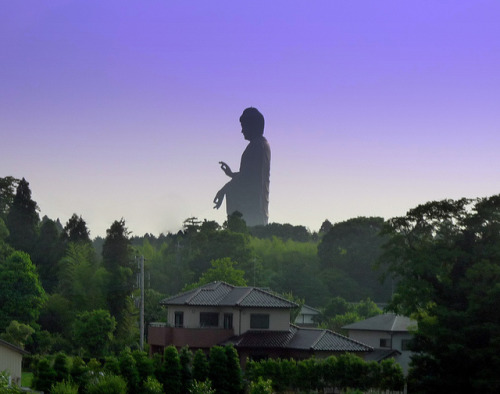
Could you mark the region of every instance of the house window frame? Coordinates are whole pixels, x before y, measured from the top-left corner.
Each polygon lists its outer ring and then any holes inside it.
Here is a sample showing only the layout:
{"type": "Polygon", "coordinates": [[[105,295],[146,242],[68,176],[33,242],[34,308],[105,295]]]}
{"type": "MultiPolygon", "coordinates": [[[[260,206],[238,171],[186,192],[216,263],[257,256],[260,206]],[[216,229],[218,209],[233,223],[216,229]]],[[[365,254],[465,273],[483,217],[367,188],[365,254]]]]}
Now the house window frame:
{"type": "Polygon", "coordinates": [[[251,314],[250,315],[250,329],[269,329],[270,327],[270,314],[266,313],[253,313],[251,314]]]}
{"type": "Polygon", "coordinates": [[[174,325],[176,328],[180,328],[184,327],[184,312],[182,311],[175,311],[174,314],[174,325]]]}
{"type": "Polygon", "coordinates": [[[409,348],[411,345],[412,339],[402,339],[401,342],[401,350],[404,351],[411,351],[411,349],[409,348]]]}
{"type": "Polygon", "coordinates": [[[224,313],[223,320],[223,325],[224,329],[233,329],[233,313],[224,313]]]}
{"type": "Polygon", "coordinates": [[[219,313],[217,312],[200,312],[199,319],[200,327],[203,328],[215,328],[219,327],[219,313]]]}
{"type": "Polygon", "coordinates": [[[389,338],[380,338],[379,345],[380,348],[391,348],[391,339],[389,338]]]}

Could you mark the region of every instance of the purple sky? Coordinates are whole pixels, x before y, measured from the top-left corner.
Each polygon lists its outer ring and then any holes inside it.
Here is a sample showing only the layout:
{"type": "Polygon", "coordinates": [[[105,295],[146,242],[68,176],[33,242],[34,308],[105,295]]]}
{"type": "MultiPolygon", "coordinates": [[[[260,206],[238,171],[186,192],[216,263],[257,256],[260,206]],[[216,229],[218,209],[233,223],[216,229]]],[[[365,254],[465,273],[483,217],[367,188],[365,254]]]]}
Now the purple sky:
{"type": "Polygon", "coordinates": [[[487,196],[499,193],[500,167],[500,1],[251,1],[101,1],[1,1],[0,7],[0,176],[26,177],[42,214],[65,223],[74,212],[85,219],[93,237],[104,234],[114,220],[124,218],[133,235],[177,231],[188,216],[224,222],[225,210],[214,211],[212,201],[216,192],[227,180],[217,163],[224,159],[236,171],[246,143],[241,136],[238,119],[244,107],[255,106],[266,116],[265,134],[272,148],[270,222],[300,224],[317,231],[324,219],[336,222],[359,216],[397,217],[420,203],[447,198],[487,196]]]}

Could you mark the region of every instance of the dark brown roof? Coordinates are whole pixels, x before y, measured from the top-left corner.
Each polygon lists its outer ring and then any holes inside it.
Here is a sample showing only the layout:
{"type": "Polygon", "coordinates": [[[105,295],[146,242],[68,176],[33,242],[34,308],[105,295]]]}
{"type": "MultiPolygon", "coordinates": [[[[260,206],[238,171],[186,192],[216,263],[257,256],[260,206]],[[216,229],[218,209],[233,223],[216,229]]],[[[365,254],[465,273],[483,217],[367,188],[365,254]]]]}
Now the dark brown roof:
{"type": "Polygon", "coordinates": [[[272,293],[253,287],[238,287],[222,282],[214,282],[186,292],[163,300],[160,303],[164,305],[179,305],[202,306],[227,306],[248,307],[271,308],[294,308],[298,305],[272,293]]]}
{"type": "Polygon", "coordinates": [[[276,331],[250,330],[239,336],[231,338],[228,342],[233,344],[237,348],[260,348],[258,349],[272,348],[319,351],[342,352],[368,352],[374,350],[371,347],[329,330],[313,328],[301,328],[291,324],[288,331],[276,331]]]}

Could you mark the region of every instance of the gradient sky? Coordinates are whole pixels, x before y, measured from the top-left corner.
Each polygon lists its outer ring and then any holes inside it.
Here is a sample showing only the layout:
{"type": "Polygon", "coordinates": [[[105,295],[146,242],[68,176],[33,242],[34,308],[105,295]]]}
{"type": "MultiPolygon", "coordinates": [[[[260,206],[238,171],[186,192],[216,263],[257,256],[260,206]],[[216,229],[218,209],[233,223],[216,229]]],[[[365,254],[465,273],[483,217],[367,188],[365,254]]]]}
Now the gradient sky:
{"type": "Polygon", "coordinates": [[[0,3],[0,176],[26,177],[41,214],[65,223],[74,212],[84,217],[93,237],[104,236],[113,221],[123,217],[132,235],[177,231],[188,216],[224,222],[226,209],[214,210],[212,201],[218,189],[228,180],[217,164],[223,159],[236,171],[246,143],[240,132],[239,117],[244,108],[255,105],[266,117],[265,134],[271,145],[270,221],[305,226],[316,232],[325,219],[336,222],[359,216],[399,217],[420,203],[448,198],[488,196],[499,193],[500,167],[500,1],[441,1],[390,1],[177,1],[163,0],[133,1],[7,0],[0,3]]]}

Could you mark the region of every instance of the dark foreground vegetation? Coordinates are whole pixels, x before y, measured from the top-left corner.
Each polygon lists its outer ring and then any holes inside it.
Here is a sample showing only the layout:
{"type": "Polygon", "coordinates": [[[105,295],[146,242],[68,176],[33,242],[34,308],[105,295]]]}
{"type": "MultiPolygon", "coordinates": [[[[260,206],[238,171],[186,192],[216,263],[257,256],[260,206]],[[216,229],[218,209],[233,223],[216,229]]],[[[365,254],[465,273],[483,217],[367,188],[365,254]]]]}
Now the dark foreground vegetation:
{"type": "MultiPolygon", "coordinates": [[[[70,370],[81,364],[88,376],[95,372],[94,378],[124,381],[129,391],[137,388],[120,369],[121,357],[148,359],[154,367],[160,361],[147,358],[139,347],[136,275],[137,263],[135,256],[144,255],[146,268],[145,323],[166,320],[158,301],[188,288],[215,280],[222,280],[235,285],[252,285],[268,288],[285,295],[300,304],[306,303],[324,312],[318,324],[337,331],[344,325],[381,312],[375,303],[388,304],[388,309],[411,317],[419,322],[413,345],[414,355],[408,381],[411,392],[431,393],[454,392],[499,392],[500,348],[500,196],[478,199],[448,200],[423,204],[409,211],[406,216],[387,220],[374,217],[361,217],[333,224],[326,220],[316,233],[304,227],[280,224],[248,228],[237,213],[222,224],[190,217],[185,221],[183,230],[175,234],[133,236],[128,232],[124,218],[111,223],[105,238],[92,239],[84,219],[75,213],[63,226],[58,219],[41,218],[27,181],[6,177],[0,179],[0,337],[31,352],[36,386],[44,368],[56,370],[56,359],[64,354],[71,359],[70,370]]],[[[275,376],[257,375],[247,372],[247,379],[257,387],[270,378],[275,389],[305,389],[295,379],[286,385],[275,376]]],[[[148,392],[145,386],[149,376],[150,385],[166,384],[158,374],[140,372],[140,392],[148,392]]],[[[322,375],[321,385],[333,384],[322,375]]],[[[77,383],[81,390],[89,385],[77,383]]],[[[76,384],[73,378],[66,385],[76,384]]]]}

